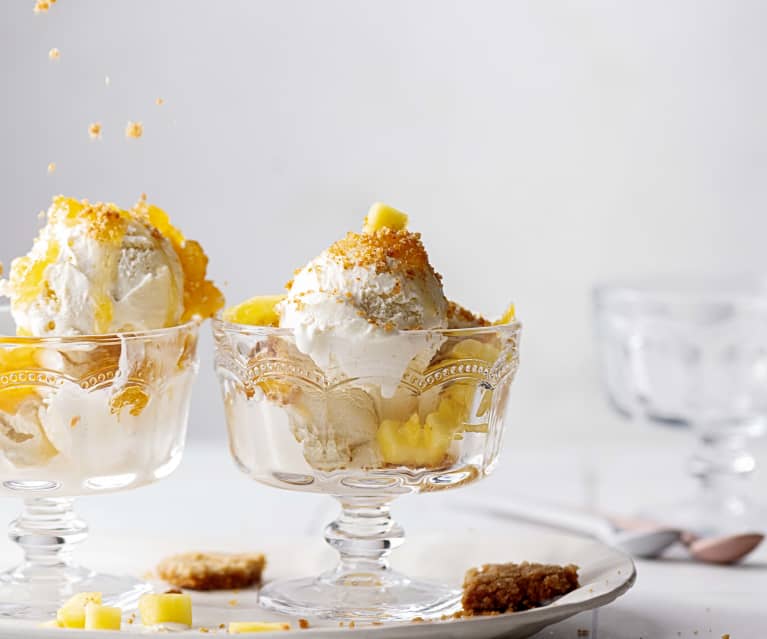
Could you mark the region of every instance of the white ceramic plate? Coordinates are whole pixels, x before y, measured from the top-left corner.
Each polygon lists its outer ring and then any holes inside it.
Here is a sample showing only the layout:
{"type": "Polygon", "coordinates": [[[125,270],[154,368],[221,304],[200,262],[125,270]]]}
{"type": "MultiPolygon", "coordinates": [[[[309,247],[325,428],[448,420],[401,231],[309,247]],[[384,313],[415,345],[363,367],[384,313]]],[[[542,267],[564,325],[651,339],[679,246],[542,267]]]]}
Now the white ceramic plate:
{"type": "MultiPolygon", "coordinates": [[[[463,574],[468,567],[490,562],[521,561],[525,560],[561,564],[574,563],[579,566],[580,588],[544,607],[518,613],[444,621],[399,624],[382,626],[358,625],[352,630],[328,622],[312,621],[309,629],[299,631],[302,638],[370,637],[374,639],[477,638],[518,638],[529,637],[547,626],[583,611],[603,606],[624,593],[633,585],[636,573],[630,557],[599,543],[543,533],[502,536],[477,533],[411,539],[396,555],[396,568],[414,575],[446,580],[460,586],[463,574]]],[[[229,636],[218,624],[236,620],[265,621],[286,619],[258,608],[256,590],[237,592],[193,593],[195,629],[171,636],[229,636]],[[210,632],[201,634],[199,627],[209,628],[210,632]]],[[[326,567],[332,560],[332,553],[315,538],[263,543],[269,562],[268,577],[307,575],[326,567]]],[[[105,639],[120,636],[113,632],[77,631],[41,628],[39,624],[0,620],[0,638],[63,639],[77,637],[85,639],[105,639]]],[[[162,554],[178,550],[178,542],[153,540],[152,551],[143,553],[147,561],[154,562],[162,554]]],[[[122,635],[143,634],[140,624],[124,624],[122,635]]],[[[242,636],[265,637],[290,637],[286,632],[242,636]]],[[[212,548],[209,541],[189,548],[212,548]]],[[[297,628],[296,620],[287,619],[297,628]]],[[[228,549],[216,543],[216,548],[228,549]]]]}

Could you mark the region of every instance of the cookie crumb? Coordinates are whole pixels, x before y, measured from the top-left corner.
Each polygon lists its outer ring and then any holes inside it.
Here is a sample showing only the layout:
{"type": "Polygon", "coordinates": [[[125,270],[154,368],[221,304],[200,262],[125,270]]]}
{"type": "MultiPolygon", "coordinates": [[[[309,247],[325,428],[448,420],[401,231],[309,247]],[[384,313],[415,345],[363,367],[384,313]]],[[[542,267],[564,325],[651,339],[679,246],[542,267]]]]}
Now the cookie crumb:
{"type": "Polygon", "coordinates": [[[47,171],[50,175],[51,174],[55,172],[57,167],[55,162],[50,162],[47,167],[47,171]]]}
{"type": "Polygon", "coordinates": [[[303,618],[299,618],[298,620],[299,628],[304,629],[306,629],[310,627],[309,621],[303,618]]]}
{"type": "Polygon", "coordinates": [[[163,98],[159,97],[155,99],[155,104],[159,106],[163,105],[165,101],[163,98]]]}
{"type": "Polygon", "coordinates": [[[210,632],[209,628],[205,627],[200,627],[199,630],[199,632],[204,633],[208,633],[210,632]]]}
{"type": "Polygon", "coordinates": [[[126,126],[125,133],[127,138],[137,139],[142,137],[143,133],[143,125],[141,122],[137,122],[129,121],[126,126]]]}
{"type": "Polygon", "coordinates": [[[356,624],[355,623],[354,621],[350,621],[348,625],[348,626],[350,629],[354,628],[356,624]]]}
{"type": "Polygon", "coordinates": [[[227,601],[228,605],[233,607],[237,606],[239,602],[238,601],[237,599],[230,599],[228,602],[227,601]]]}
{"type": "Polygon", "coordinates": [[[418,616],[411,619],[411,623],[420,623],[424,621],[424,618],[419,616],[418,616]]]}
{"type": "Polygon", "coordinates": [[[165,591],[164,594],[183,594],[183,591],[177,588],[170,588],[165,591]]]}
{"type": "Polygon", "coordinates": [[[178,587],[196,590],[231,590],[248,587],[260,582],[266,562],[264,554],[248,553],[240,554],[191,552],[172,556],[165,559],[158,565],[157,570],[163,580],[178,587]]]}
{"type": "Polygon", "coordinates": [[[562,566],[523,562],[522,563],[488,564],[468,570],[464,578],[462,602],[465,614],[471,615],[513,612],[539,607],[554,598],[568,593],[579,587],[577,572],[578,568],[574,565],[562,566]]]}
{"type": "Polygon", "coordinates": [[[102,135],[102,126],[100,122],[94,122],[89,125],[88,131],[91,139],[101,139],[102,135]]]}
{"type": "Polygon", "coordinates": [[[60,51],[59,49],[54,47],[49,50],[48,56],[50,60],[55,60],[53,61],[60,59],[60,51]]]}
{"type": "Polygon", "coordinates": [[[36,0],[35,4],[33,9],[34,13],[47,13],[50,9],[53,4],[55,4],[56,0],[36,0]]]}

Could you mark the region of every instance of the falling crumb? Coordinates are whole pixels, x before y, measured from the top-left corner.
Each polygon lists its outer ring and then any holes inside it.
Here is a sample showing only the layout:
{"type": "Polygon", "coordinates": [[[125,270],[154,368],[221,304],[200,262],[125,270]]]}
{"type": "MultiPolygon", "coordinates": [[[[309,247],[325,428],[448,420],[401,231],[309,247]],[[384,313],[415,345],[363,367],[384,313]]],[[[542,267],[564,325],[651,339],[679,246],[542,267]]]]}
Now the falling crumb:
{"type": "Polygon", "coordinates": [[[142,137],[143,133],[143,126],[141,122],[135,122],[129,121],[126,126],[125,133],[126,137],[136,139],[142,137]]]}
{"type": "Polygon", "coordinates": [[[127,622],[129,625],[134,623],[134,619],[129,617],[127,620],[127,622]]]}
{"type": "Polygon", "coordinates": [[[232,599],[228,601],[228,605],[232,606],[233,607],[238,605],[238,600],[236,599],[232,599]]]}
{"type": "Polygon", "coordinates": [[[218,627],[219,629],[223,629],[226,628],[226,624],[224,623],[220,623],[218,627]]]}
{"type": "Polygon", "coordinates": [[[56,163],[52,162],[48,164],[47,168],[47,172],[50,174],[54,173],[56,170],[56,163]]]}
{"type": "Polygon", "coordinates": [[[159,97],[155,99],[155,104],[159,106],[163,105],[165,101],[163,98],[159,97]]]}
{"type": "Polygon", "coordinates": [[[49,59],[53,60],[57,60],[59,59],[61,54],[59,49],[54,47],[50,49],[48,55],[49,59]]]}
{"type": "Polygon", "coordinates": [[[102,135],[102,125],[98,122],[94,122],[89,125],[89,135],[91,139],[101,139],[102,135]]]}
{"type": "Polygon", "coordinates": [[[309,627],[309,621],[303,618],[299,618],[298,620],[299,628],[304,629],[308,629],[309,627]]]}
{"type": "Polygon", "coordinates": [[[351,629],[355,627],[355,623],[354,621],[350,621],[348,625],[349,628],[351,629]]]}
{"type": "Polygon", "coordinates": [[[73,416],[70,421],[70,426],[71,428],[75,428],[80,422],[81,418],[80,416],[73,416]]]}
{"type": "Polygon", "coordinates": [[[33,10],[36,13],[44,13],[48,12],[52,5],[55,4],[56,0],[36,0],[33,10]]]}

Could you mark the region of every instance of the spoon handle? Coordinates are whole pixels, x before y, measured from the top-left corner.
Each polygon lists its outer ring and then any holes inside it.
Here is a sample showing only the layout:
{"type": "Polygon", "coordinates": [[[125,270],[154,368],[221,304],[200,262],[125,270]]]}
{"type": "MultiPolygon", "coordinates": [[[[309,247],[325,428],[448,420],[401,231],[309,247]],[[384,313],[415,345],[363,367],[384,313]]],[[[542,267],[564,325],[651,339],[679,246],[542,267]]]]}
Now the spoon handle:
{"type": "Polygon", "coordinates": [[[482,500],[482,509],[497,514],[574,533],[609,541],[616,531],[607,519],[573,508],[549,504],[545,502],[515,496],[501,499],[482,500]]]}

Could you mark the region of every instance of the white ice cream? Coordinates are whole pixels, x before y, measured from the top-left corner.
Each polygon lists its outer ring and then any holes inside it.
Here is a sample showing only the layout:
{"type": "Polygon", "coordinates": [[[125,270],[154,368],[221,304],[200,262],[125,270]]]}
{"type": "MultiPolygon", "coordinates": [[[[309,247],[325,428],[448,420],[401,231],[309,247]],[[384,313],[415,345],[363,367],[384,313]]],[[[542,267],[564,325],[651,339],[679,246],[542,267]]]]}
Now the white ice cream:
{"type": "Polygon", "coordinates": [[[8,281],[3,282],[0,291],[10,297],[12,313],[20,334],[39,336],[85,335],[160,328],[178,324],[184,311],[184,276],[179,259],[170,242],[145,220],[111,205],[86,206],[74,200],[58,197],[48,212],[48,223],[41,231],[28,255],[14,260],[8,281]]]}
{"type": "Polygon", "coordinates": [[[411,333],[410,339],[404,339],[403,330],[447,328],[447,303],[439,277],[431,267],[418,235],[409,232],[385,230],[371,234],[351,234],[319,255],[297,273],[285,301],[280,304],[280,326],[294,328],[297,347],[326,372],[338,367],[345,376],[359,378],[381,385],[384,396],[392,395],[408,364],[419,355],[432,353],[440,341],[422,333],[411,333]],[[408,259],[397,259],[398,250],[408,259]]]}

